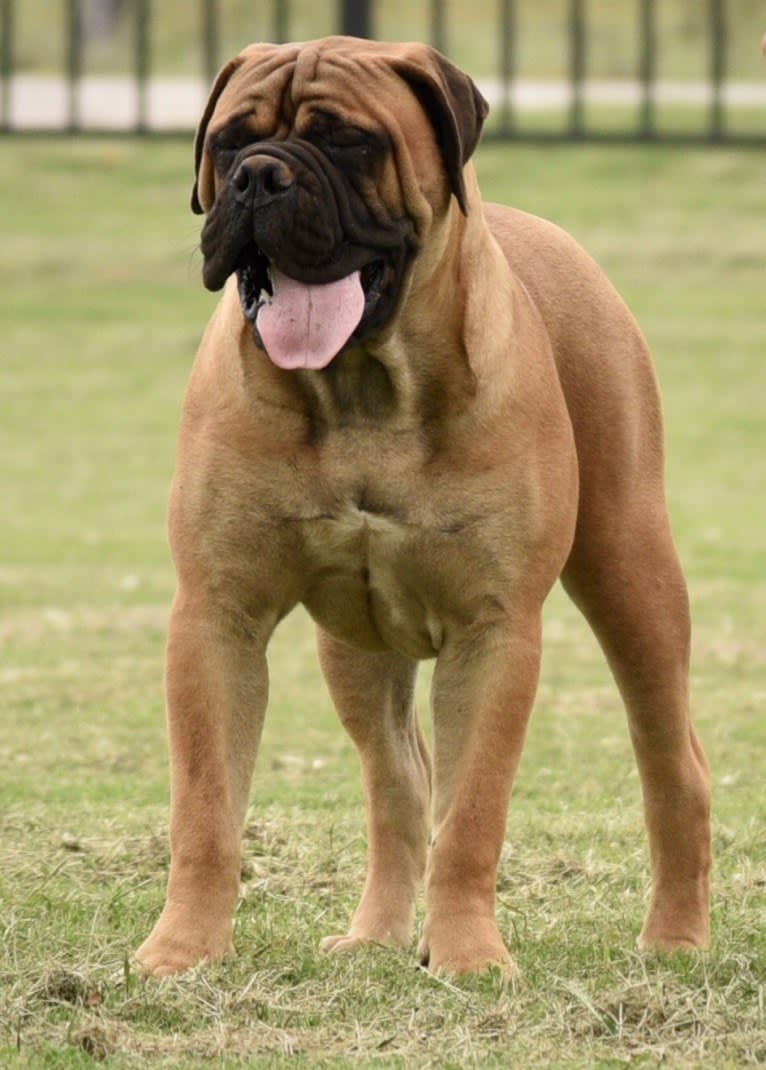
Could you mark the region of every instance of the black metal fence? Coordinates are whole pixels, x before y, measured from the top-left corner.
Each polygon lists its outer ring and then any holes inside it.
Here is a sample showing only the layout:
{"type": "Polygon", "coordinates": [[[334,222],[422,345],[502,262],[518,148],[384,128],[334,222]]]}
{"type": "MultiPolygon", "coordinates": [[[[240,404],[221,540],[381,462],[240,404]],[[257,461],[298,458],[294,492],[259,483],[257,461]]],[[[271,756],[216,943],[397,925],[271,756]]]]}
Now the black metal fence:
{"type": "MultiPolygon", "coordinates": [[[[591,41],[601,25],[588,0],[558,0],[559,30],[565,53],[557,79],[524,75],[524,27],[536,0],[486,0],[483,9],[491,20],[477,80],[494,107],[488,136],[502,137],[637,140],[688,140],[766,144],[766,82],[760,68],[760,30],[766,29],[766,8],[747,0],[614,0],[626,21],[625,37],[632,41],[634,67],[615,79],[593,78],[589,62],[591,41]],[[663,17],[669,3],[693,12],[698,77],[668,84],[660,80],[658,58],[663,48],[663,17]],[[742,17],[750,15],[752,23],[753,70],[745,82],[729,80],[733,25],[736,21],[738,48],[743,40],[742,17]]],[[[193,11],[197,73],[157,83],[157,52],[153,31],[163,0],[57,0],[44,0],[47,11],[58,8],[58,48],[35,64],[20,47],[17,32],[23,3],[27,18],[31,0],[0,0],[0,132],[124,133],[189,132],[205,89],[230,51],[223,46],[229,8],[225,0],[189,0],[185,12],[193,11]],[[88,57],[94,41],[120,33],[120,73],[102,70],[96,80],[89,74],[88,57]],[[87,107],[87,100],[98,98],[99,108],[87,107]]],[[[475,4],[430,0],[425,7],[424,38],[449,55],[462,36],[475,4]]],[[[344,32],[359,36],[376,36],[381,7],[372,0],[337,0],[323,12],[322,32],[344,32]]],[[[263,36],[278,41],[292,39],[299,0],[273,0],[259,7],[263,36]]]]}

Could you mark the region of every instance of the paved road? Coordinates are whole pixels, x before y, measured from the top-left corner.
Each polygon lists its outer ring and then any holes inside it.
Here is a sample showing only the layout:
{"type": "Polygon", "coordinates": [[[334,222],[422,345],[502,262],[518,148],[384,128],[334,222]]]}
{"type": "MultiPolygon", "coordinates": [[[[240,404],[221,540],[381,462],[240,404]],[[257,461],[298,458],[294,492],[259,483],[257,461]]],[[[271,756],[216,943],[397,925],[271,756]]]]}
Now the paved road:
{"type": "MultiPolygon", "coordinates": [[[[70,107],[70,91],[65,79],[53,76],[20,75],[10,80],[0,98],[0,116],[7,116],[14,127],[58,129],[67,127],[70,107]]],[[[75,96],[79,123],[83,126],[118,130],[133,127],[139,113],[138,95],[134,81],[127,77],[90,76],[82,79],[75,96]]],[[[158,78],[151,79],[146,90],[145,106],[148,125],[154,129],[193,128],[202,109],[208,86],[201,78],[158,78]]],[[[537,111],[566,107],[571,98],[571,85],[563,82],[521,80],[514,84],[510,100],[519,111],[537,111]]],[[[639,83],[627,81],[586,82],[584,96],[587,102],[632,105],[642,100],[642,88],[639,83]]],[[[658,82],[653,97],[658,103],[704,105],[712,98],[708,84],[692,82],[658,82]]],[[[723,88],[723,103],[728,106],[766,109],[766,84],[730,83],[723,88]]],[[[479,81],[480,87],[491,103],[498,103],[502,96],[501,84],[495,81],[479,81]]]]}

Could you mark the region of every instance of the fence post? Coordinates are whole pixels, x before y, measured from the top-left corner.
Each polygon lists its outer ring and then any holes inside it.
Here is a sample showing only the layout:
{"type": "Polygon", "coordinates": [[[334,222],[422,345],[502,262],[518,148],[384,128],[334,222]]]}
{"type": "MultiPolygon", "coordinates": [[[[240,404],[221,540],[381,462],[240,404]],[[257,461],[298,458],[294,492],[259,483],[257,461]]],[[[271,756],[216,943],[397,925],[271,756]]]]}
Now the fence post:
{"type": "Polygon", "coordinates": [[[656,135],[655,98],[657,41],[656,30],[656,0],[640,0],[640,36],[641,42],[640,65],[640,77],[642,96],[639,130],[641,138],[650,139],[656,135]]]}
{"type": "Polygon", "coordinates": [[[516,59],[515,42],[517,37],[516,30],[516,0],[500,0],[500,65],[501,87],[500,130],[503,135],[513,135],[516,123],[512,94],[512,90],[516,75],[516,59]]]}
{"type": "Polygon", "coordinates": [[[352,36],[364,38],[369,38],[373,37],[372,28],[372,0],[341,0],[341,8],[340,17],[342,33],[352,36]]]}
{"type": "Polygon", "coordinates": [[[80,0],[67,0],[66,8],[67,24],[67,53],[66,58],[68,105],[68,129],[70,133],[77,132],[80,126],[79,89],[82,73],[82,42],[83,42],[80,0]]]}
{"type": "Polygon", "coordinates": [[[134,47],[135,75],[137,107],[136,133],[146,133],[149,128],[148,119],[148,86],[150,66],[150,23],[151,19],[150,0],[136,0],[136,13],[134,47]]]}
{"type": "Polygon", "coordinates": [[[11,129],[11,78],[13,70],[14,34],[14,27],[13,23],[14,7],[13,0],[2,0],[0,7],[0,81],[2,85],[2,108],[0,114],[0,125],[5,132],[11,129]]]}
{"type": "Polygon", "coordinates": [[[289,32],[289,11],[288,0],[274,0],[274,39],[276,43],[283,43],[288,40],[289,32]]]}
{"type": "Polygon", "coordinates": [[[219,7],[218,0],[202,0],[203,68],[205,77],[208,84],[212,85],[220,65],[219,60],[220,53],[219,38],[219,7]]]}
{"type": "Polygon", "coordinates": [[[709,14],[710,18],[711,52],[710,60],[711,100],[710,125],[709,133],[712,140],[723,140],[725,133],[725,111],[723,97],[723,85],[726,73],[727,33],[726,0],[710,0],[709,14]]]}
{"type": "Polygon", "coordinates": [[[586,31],[585,0],[570,0],[570,72],[571,100],[569,126],[570,136],[580,138],[584,133],[584,86],[586,62],[586,31]]]}
{"type": "Polygon", "coordinates": [[[442,53],[446,53],[448,48],[447,41],[446,18],[445,4],[444,0],[431,0],[430,36],[430,40],[433,47],[442,53]]]}

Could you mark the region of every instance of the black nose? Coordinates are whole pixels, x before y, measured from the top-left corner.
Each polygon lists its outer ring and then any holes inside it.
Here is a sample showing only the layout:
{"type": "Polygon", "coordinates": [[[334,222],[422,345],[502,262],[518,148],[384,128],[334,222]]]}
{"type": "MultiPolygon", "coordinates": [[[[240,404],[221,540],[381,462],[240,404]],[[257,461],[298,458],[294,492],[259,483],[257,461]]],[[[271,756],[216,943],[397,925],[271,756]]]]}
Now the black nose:
{"type": "Polygon", "coordinates": [[[256,206],[267,203],[290,189],[294,181],[294,174],[286,163],[266,155],[254,155],[247,158],[240,164],[233,177],[232,182],[236,199],[242,202],[256,206]]]}

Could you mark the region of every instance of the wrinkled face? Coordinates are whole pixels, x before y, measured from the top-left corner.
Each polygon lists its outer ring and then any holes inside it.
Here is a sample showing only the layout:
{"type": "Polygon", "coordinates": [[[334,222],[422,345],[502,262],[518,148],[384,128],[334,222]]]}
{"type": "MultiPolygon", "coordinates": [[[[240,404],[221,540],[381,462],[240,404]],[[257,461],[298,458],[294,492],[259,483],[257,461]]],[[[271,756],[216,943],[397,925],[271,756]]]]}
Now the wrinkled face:
{"type": "Polygon", "coordinates": [[[253,324],[256,340],[277,365],[286,368],[322,368],[343,349],[384,327],[395,313],[409,266],[426,237],[431,221],[448,210],[452,194],[466,211],[462,169],[477,139],[486,106],[470,80],[436,53],[419,46],[386,46],[344,38],[331,38],[305,45],[252,46],[224,68],[213,91],[197,137],[197,178],[192,203],[196,210],[208,212],[201,238],[204,285],[218,290],[232,273],[236,273],[243,314],[253,324]]]}

